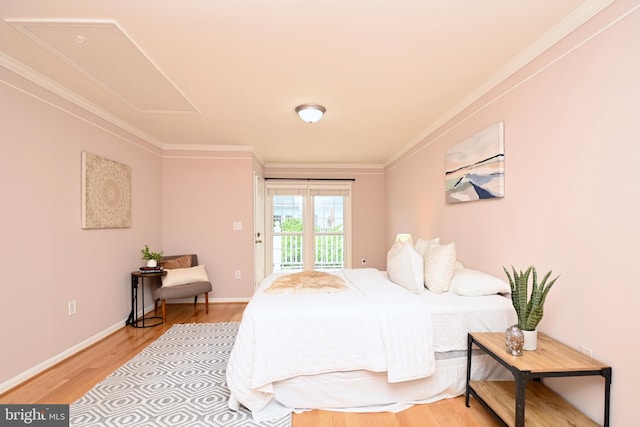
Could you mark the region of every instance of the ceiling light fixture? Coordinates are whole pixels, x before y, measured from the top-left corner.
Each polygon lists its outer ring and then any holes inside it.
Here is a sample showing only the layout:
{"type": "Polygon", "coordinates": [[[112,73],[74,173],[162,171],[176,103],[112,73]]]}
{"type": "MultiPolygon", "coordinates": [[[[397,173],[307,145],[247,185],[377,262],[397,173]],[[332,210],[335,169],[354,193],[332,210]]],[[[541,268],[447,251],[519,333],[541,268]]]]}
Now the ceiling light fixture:
{"type": "Polygon", "coordinates": [[[325,107],[321,105],[317,104],[312,104],[303,104],[296,107],[295,110],[302,120],[309,123],[313,123],[318,121],[323,115],[326,111],[325,107]]]}

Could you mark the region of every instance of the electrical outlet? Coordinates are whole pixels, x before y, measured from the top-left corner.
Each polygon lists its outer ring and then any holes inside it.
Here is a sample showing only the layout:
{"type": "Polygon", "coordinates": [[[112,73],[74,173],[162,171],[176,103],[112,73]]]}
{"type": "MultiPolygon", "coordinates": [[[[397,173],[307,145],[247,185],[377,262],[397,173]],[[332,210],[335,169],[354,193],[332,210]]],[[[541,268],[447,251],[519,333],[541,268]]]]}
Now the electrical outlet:
{"type": "Polygon", "coordinates": [[[236,270],[235,273],[235,279],[240,279],[241,277],[241,272],[240,270],[236,270]]]}
{"type": "Polygon", "coordinates": [[[593,351],[590,349],[584,346],[581,347],[581,352],[586,355],[592,358],[593,358],[593,351]]]}
{"type": "Polygon", "coordinates": [[[236,222],[233,222],[233,230],[236,231],[242,230],[242,222],[238,221],[234,221],[236,222]]]}
{"type": "Polygon", "coordinates": [[[73,300],[68,303],[68,315],[71,316],[75,315],[77,312],[77,305],[76,300],[73,300]]]}

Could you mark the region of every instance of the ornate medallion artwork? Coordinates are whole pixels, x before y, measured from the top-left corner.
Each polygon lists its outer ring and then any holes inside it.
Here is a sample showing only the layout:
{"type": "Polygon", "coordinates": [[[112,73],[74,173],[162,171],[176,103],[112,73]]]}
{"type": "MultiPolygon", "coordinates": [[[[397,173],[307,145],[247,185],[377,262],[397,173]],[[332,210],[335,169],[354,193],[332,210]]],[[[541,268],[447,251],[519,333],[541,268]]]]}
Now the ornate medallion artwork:
{"type": "Polygon", "coordinates": [[[131,227],[131,167],[87,152],[82,152],[82,229],[109,228],[120,228],[131,227]]]}

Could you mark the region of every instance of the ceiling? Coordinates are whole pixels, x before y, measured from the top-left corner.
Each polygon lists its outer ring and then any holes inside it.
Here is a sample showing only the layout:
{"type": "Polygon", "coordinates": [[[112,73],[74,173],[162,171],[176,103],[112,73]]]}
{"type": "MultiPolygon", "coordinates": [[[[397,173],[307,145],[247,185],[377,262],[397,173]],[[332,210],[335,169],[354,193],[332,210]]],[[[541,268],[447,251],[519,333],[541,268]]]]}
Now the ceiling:
{"type": "Polygon", "coordinates": [[[313,164],[385,164],[404,152],[436,127],[604,7],[611,0],[267,0],[147,0],[125,1],[101,0],[1,0],[0,5],[0,65],[9,65],[31,79],[50,82],[49,88],[82,103],[164,149],[205,145],[253,151],[264,164],[302,163],[313,164]],[[304,123],[294,112],[296,106],[303,103],[324,104],[327,114],[316,124],[304,123]]]}

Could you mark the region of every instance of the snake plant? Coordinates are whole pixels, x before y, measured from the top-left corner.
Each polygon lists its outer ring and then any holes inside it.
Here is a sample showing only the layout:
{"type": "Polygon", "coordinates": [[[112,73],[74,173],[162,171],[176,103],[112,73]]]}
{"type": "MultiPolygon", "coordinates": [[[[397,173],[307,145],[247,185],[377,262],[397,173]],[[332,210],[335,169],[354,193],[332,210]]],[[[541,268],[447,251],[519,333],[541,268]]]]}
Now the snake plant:
{"type": "Polygon", "coordinates": [[[508,278],[511,289],[511,298],[518,317],[518,327],[522,330],[531,331],[535,330],[544,313],[543,308],[545,300],[549,291],[558,278],[558,276],[547,283],[552,271],[547,272],[539,285],[537,281],[537,273],[535,267],[531,265],[525,272],[519,271],[512,267],[513,277],[506,268],[503,268],[508,278]],[[532,278],[532,289],[530,293],[528,287],[530,275],[532,278]]]}

